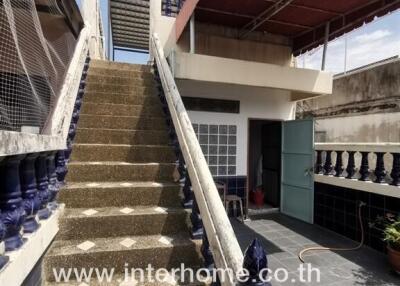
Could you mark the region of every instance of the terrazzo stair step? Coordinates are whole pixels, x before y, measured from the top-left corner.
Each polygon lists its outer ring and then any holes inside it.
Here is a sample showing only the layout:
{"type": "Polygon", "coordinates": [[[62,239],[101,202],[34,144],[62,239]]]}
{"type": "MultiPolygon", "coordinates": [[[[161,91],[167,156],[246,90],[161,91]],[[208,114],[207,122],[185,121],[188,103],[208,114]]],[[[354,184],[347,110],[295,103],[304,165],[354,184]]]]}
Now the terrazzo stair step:
{"type": "Polygon", "coordinates": [[[71,162],[69,165],[69,171],[66,179],[70,182],[82,182],[105,181],[113,182],[126,181],[172,181],[175,164],[161,163],[138,163],[116,162],[71,162]]]}
{"type": "Polygon", "coordinates": [[[177,234],[165,236],[160,235],[119,237],[110,238],[110,237],[86,240],[60,240],[53,243],[44,260],[44,278],[48,281],[55,281],[53,269],[58,270],[61,268],[68,270],[69,268],[86,269],[95,268],[100,269],[115,269],[115,273],[124,273],[127,264],[129,269],[134,268],[139,268],[146,269],[149,263],[155,268],[163,268],[170,269],[179,267],[182,262],[187,267],[199,268],[201,262],[199,258],[200,241],[194,241],[190,239],[186,232],[177,234]]]}
{"type": "Polygon", "coordinates": [[[81,114],[79,121],[79,128],[93,128],[116,129],[141,130],[166,130],[167,128],[166,122],[164,118],[158,117],[150,117],[118,116],[104,116],[81,114]]]}
{"type": "Polygon", "coordinates": [[[93,92],[87,91],[89,92],[85,92],[84,98],[84,102],[85,102],[112,104],[138,105],[153,106],[161,106],[160,99],[154,94],[149,95],[149,94],[145,95],[137,93],[136,94],[132,93],[128,94],[124,93],[117,93],[97,92],[93,92]]]}
{"type": "Polygon", "coordinates": [[[145,105],[139,105],[117,104],[113,104],[107,103],[109,104],[90,102],[85,101],[82,106],[81,110],[81,114],[98,115],[123,116],[144,116],[149,117],[157,115],[161,118],[162,110],[160,105],[153,105],[149,106],[145,105]]]}
{"type": "Polygon", "coordinates": [[[91,82],[93,83],[87,83],[85,87],[85,92],[98,92],[111,93],[116,94],[114,93],[132,94],[138,96],[151,96],[156,95],[156,87],[152,84],[146,85],[130,84],[126,85],[118,84],[109,84],[95,83],[91,82]]]}
{"type": "Polygon", "coordinates": [[[179,184],[170,183],[148,182],[91,182],[87,183],[68,183],[59,194],[59,200],[65,204],[69,208],[91,208],[114,207],[123,207],[128,205],[134,208],[136,206],[150,206],[155,205],[163,207],[179,207],[181,202],[179,194],[180,188],[179,184]]]}
{"type": "Polygon", "coordinates": [[[181,208],[145,207],[139,206],[135,207],[127,206],[129,207],[117,208],[112,207],[102,208],[92,208],[88,209],[84,208],[74,209],[68,207],[59,222],[60,229],[57,235],[57,240],[82,239],[88,239],[106,237],[153,235],[161,234],[165,235],[180,232],[184,232],[187,228],[186,223],[188,215],[187,211],[181,208]]]}
{"type": "MultiPolygon", "coordinates": [[[[105,278],[101,283],[97,278],[93,278],[90,282],[90,286],[203,286],[212,285],[211,282],[213,281],[209,281],[200,280],[190,281],[189,275],[186,276],[183,281],[179,280],[181,279],[179,274],[173,275],[173,273],[171,272],[158,278],[154,274],[154,276],[147,277],[146,272],[143,278],[140,277],[139,274],[135,275],[128,272],[127,278],[125,278],[125,274],[119,273],[113,274],[111,281],[105,281],[105,278]]],[[[73,285],[80,286],[85,286],[80,282],[76,280],[71,280],[65,283],[61,282],[45,282],[42,286],[69,286],[73,285]]]]}
{"type": "Polygon", "coordinates": [[[144,70],[144,71],[132,69],[120,69],[112,67],[110,68],[100,68],[91,67],[88,71],[88,75],[99,76],[112,76],[124,78],[130,78],[134,79],[152,77],[154,78],[154,76],[150,71],[144,70]]]}
{"type": "Polygon", "coordinates": [[[75,141],[77,143],[88,143],[111,144],[129,144],[133,145],[136,144],[159,145],[164,145],[169,144],[169,139],[168,135],[166,131],[146,130],[135,130],[113,129],[82,128],[79,128],[79,124],[75,141]]]}
{"type": "Polygon", "coordinates": [[[105,69],[115,69],[119,71],[125,70],[132,71],[130,70],[148,72],[151,70],[151,66],[149,65],[132,64],[126,63],[122,63],[109,61],[97,60],[92,60],[90,63],[90,69],[94,68],[105,69]]]}
{"type": "Polygon", "coordinates": [[[172,163],[176,161],[175,154],[170,146],[135,145],[123,145],[117,144],[113,145],[109,144],[73,144],[72,161],[111,161],[136,162],[149,162],[172,163]]]}
{"type": "Polygon", "coordinates": [[[132,73],[132,75],[127,77],[119,75],[119,73],[113,74],[108,73],[105,75],[92,74],[93,70],[88,74],[86,81],[87,84],[95,83],[108,84],[120,84],[124,85],[135,84],[141,85],[154,84],[154,75],[150,73],[144,72],[140,72],[132,73]]]}

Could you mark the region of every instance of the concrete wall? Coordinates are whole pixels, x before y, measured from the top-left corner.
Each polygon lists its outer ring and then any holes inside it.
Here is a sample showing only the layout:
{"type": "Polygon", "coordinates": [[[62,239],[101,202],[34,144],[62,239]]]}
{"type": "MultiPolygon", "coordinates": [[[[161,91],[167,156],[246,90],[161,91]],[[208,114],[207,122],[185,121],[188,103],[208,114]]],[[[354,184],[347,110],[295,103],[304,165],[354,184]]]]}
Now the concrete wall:
{"type": "MultiPolygon", "coordinates": [[[[167,57],[173,48],[174,49],[176,41],[175,22],[175,18],[173,17],[162,16],[161,9],[162,5],[161,0],[150,0],[150,35],[153,35],[153,33],[157,33],[159,37],[161,43],[164,48],[165,54],[167,57]]],[[[150,58],[152,58],[152,51],[150,47],[150,58]]]]}
{"type": "Polygon", "coordinates": [[[189,117],[193,123],[206,124],[218,124],[237,125],[237,176],[247,175],[248,125],[248,118],[257,119],[290,120],[295,118],[295,103],[289,101],[290,97],[290,93],[286,91],[272,89],[214,83],[183,80],[178,80],[177,83],[181,96],[212,98],[238,100],[240,101],[240,114],[225,113],[207,112],[189,111],[189,117]]]}
{"type": "Polygon", "coordinates": [[[400,130],[399,126],[400,118],[400,113],[376,113],[378,114],[357,115],[342,117],[321,119],[317,119],[315,129],[317,133],[316,139],[321,138],[318,142],[396,142],[400,142],[400,130]]]}
{"type": "MultiPolygon", "coordinates": [[[[196,21],[195,26],[195,53],[200,54],[228,58],[267,63],[286,66],[292,65],[291,44],[288,39],[280,36],[265,35],[261,33],[257,32],[251,34],[248,39],[242,40],[237,39],[238,30],[226,27],[200,23],[196,21]]],[[[189,30],[187,26],[179,40],[176,50],[182,52],[189,52],[189,30]]]]}
{"type": "Polygon", "coordinates": [[[333,86],[333,94],[330,96],[325,96],[306,101],[299,104],[297,117],[301,117],[313,115],[316,119],[316,131],[320,134],[325,133],[320,141],[333,142],[400,142],[400,132],[399,128],[400,114],[400,60],[390,61],[390,62],[334,79],[333,86]]]}

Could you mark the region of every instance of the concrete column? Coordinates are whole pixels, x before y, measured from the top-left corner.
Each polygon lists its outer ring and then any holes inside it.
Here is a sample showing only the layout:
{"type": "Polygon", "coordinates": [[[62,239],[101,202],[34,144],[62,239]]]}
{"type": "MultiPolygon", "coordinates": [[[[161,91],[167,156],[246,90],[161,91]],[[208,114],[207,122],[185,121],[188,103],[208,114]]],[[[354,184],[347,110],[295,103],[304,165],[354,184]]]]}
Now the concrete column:
{"type": "Polygon", "coordinates": [[[322,59],[321,70],[325,70],[326,58],[327,49],[328,45],[330,29],[330,23],[328,22],[325,27],[325,39],[324,43],[322,59]]]}
{"type": "Polygon", "coordinates": [[[193,54],[195,53],[195,18],[194,11],[190,19],[190,53],[193,54]]]}

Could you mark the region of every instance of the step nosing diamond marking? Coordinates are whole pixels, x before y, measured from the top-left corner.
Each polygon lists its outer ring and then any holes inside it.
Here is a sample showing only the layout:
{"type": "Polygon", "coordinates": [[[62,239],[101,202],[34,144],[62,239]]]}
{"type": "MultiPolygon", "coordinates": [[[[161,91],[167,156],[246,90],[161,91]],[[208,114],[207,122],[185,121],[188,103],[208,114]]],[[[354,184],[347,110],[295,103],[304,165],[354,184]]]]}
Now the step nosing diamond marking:
{"type": "Polygon", "coordinates": [[[172,245],[172,243],[171,243],[173,239],[173,238],[165,236],[162,236],[158,241],[163,244],[166,245],[172,245]]]}
{"type": "Polygon", "coordinates": [[[134,209],[126,207],[126,208],[121,209],[120,212],[124,214],[129,214],[133,212],[134,210],[134,209]]]}
{"type": "Polygon", "coordinates": [[[94,209],[89,209],[84,211],[81,213],[87,216],[91,216],[98,213],[98,211],[94,209]]]}
{"type": "Polygon", "coordinates": [[[77,248],[78,248],[84,251],[88,251],[89,250],[95,246],[95,243],[91,241],[88,240],[84,242],[78,245],[77,244],[77,248]]]}
{"type": "Polygon", "coordinates": [[[127,248],[129,248],[136,243],[136,241],[130,238],[127,238],[123,240],[119,243],[123,246],[127,248]]]}

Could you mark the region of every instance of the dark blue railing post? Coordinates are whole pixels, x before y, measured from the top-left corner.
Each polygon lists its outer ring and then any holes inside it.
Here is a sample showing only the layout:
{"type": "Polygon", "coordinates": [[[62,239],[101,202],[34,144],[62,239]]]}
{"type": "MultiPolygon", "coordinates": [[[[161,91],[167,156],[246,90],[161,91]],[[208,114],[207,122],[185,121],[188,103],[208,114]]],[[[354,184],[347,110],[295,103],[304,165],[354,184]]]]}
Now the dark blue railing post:
{"type": "Polygon", "coordinates": [[[184,208],[192,208],[193,204],[193,194],[191,182],[190,178],[189,173],[190,172],[186,171],[186,176],[182,190],[183,194],[183,200],[182,204],[184,208]]]}
{"type": "MultiPolygon", "coordinates": [[[[0,211],[0,270],[8,263],[9,259],[9,257],[4,255],[5,253],[5,243],[4,241],[6,233],[6,227],[1,218],[2,218],[1,209],[0,211]]],[[[0,160],[1,162],[1,158],[0,160]]]]}
{"type": "Polygon", "coordinates": [[[1,218],[6,228],[5,239],[5,246],[7,251],[15,250],[22,246],[23,242],[21,232],[22,226],[25,220],[26,214],[24,209],[20,184],[20,162],[26,155],[9,156],[3,160],[0,166],[0,208],[2,212],[1,218]]]}
{"type": "Polygon", "coordinates": [[[166,4],[165,11],[166,16],[171,16],[172,9],[171,5],[172,6],[171,0],[166,0],[166,4]]]}
{"type": "Polygon", "coordinates": [[[47,153],[40,153],[38,157],[35,162],[35,167],[37,187],[41,204],[40,208],[38,212],[39,219],[43,220],[48,218],[51,214],[48,204],[50,196],[49,189],[49,185],[47,171],[47,153]]]}
{"type": "Polygon", "coordinates": [[[203,235],[203,223],[201,218],[200,213],[196,199],[194,198],[192,207],[192,211],[190,216],[192,225],[191,234],[192,239],[201,239],[203,235]]]}
{"type": "Polygon", "coordinates": [[[344,169],[343,164],[343,158],[342,160],[343,152],[345,151],[336,151],[336,156],[337,154],[335,168],[334,167],[335,172],[335,176],[338,177],[343,177],[343,173],[344,169]]]}
{"type": "Polygon", "coordinates": [[[58,205],[56,201],[57,196],[59,189],[59,185],[57,180],[56,167],[55,156],[56,158],[56,151],[54,151],[48,153],[46,159],[47,173],[48,179],[49,201],[49,207],[52,211],[56,209],[58,205]]]}
{"type": "Polygon", "coordinates": [[[356,173],[357,171],[355,165],[355,157],[356,151],[348,151],[348,162],[346,170],[347,174],[346,178],[349,179],[355,179],[356,177],[356,173]]]}
{"type": "Polygon", "coordinates": [[[360,171],[359,169],[360,176],[359,180],[362,181],[370,181],[369,175],[370,175],[369,165],[369,161],[368,158],[369,152],[360,152],[362,157],[361,160],[360,171]]]}
{"type": "Polygon", "coordinates": [[[332,151],[328,150],[326,152],[326,157],[324,165],[324,175],[332,175],[333,168],[332,163],[332,156],[331,158],[332,151]]]}
{"type": "Polygon", "coordinates": [[[241,283],[241,285],[248,286],[271,286],[271,283],[267,282],[267,278],[268,272],[265,270],[268,269],[268,262],[267,258],[266,253],[258,239],[256,237],[252,242],[245,251],[243,264],[243,268],[247,270],[249,275],[245,282],[241,283]]]}
{"type": "Polygon", "coordinates": [[[374,171],[375,177],[376,175],[375,183],[381,183],[379,184],[385,183],[385,178],[387,173],[385,169],[384,162],[384,157],[385,153],[383,152],[375,152],[377,157],[376,160],[376,167],[374,171]]]}
{"type": "Polygon", "coordinates": [[[41,205],[41,201],[38,194],[36,178],[35,169],[35,161],[39,155],[38,153],[34,153],[26,156],[26,158],[21,162],[20,171],[20,175],[21,189],[24,209],[26,213],[26,219],[23,225],[24,233],[30,233],[35,232],[39,227],[36,217],[41,205]]]}
{"type": "Polygon", "coordinates": [[[185,161],[182,152],[180,152],[178,159],[178,164],[177,168],[179,175],[179,180],[178,180],[182,185],[183,186],[186,179],[186,173],[187,171],[185,161]]]}
{"type": "Polygon", "coordinates": [[[322,155],[322,151],[320,150],[315,151],[317,152],[315,167],[315,173],[318,174],[323,174],[323,170],[322,155]]]}
{"type": "Polygon", "coordinates": [[[400,186],[400,153],[392,153],[393,159],[392,170],[390,174],[390,175],[392,179],[391,185],[398,186],[400,186]]]}
{"type": "Polygon", "coordinates": [[[215,265],[212,253],[210,249],[210,246],[207,235],[205,230],[204,229],[202,240],[202,244],[200,250],[200,251],[204,259],[204,267],[210,270],[214,269],[215,267],[215,265]]]}
{"type": "Polygon", "coordinates": [[[66,165],[65,154],[64,156],[65,152],[64,150],[59,150],[56,155],[56,172],[58,188],[60,189],[61,187],[65,185],[65,178],[68,172],[68,170],[66,165]]]}

